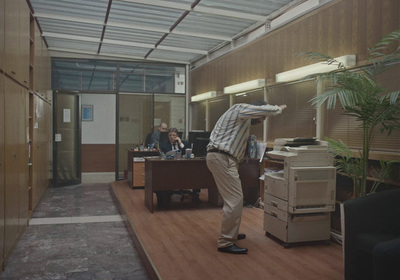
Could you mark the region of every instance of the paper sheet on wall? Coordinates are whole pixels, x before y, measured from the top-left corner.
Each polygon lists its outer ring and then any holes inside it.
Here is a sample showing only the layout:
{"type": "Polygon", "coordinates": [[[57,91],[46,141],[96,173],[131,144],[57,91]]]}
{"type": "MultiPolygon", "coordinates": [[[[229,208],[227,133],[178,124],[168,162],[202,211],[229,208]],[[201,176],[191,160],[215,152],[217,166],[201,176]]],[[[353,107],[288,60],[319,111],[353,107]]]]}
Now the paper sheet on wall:
{"type": "Polygon", "coordinates": [[[63,109],[63,122],[66,123],[70,123],[71,121],[71,115],[70,111],[72,110],[69,109],[63,109]]]}

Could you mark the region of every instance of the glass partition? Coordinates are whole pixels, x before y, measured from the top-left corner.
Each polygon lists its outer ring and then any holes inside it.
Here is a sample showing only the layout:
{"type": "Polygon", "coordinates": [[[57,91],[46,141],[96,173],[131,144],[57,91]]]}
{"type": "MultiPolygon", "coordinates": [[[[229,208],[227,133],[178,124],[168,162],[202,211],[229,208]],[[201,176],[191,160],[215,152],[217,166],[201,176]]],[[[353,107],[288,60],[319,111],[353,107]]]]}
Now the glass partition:
{"type": "Polygon", "coordinates": [[[139,147],[140,142],[144,142],[148,133],[152,131],[152,95],[121,94],[120,93],[118,105],[119,106],[118,117],[118,133],[119,143],[118,147],[119,163],[119,178],[123,178],[124,172],[127,168],[127,151],[132,148],[139,147]]]}
{"type": "Polygon", "coordinates": [[[186,69],[185,65],[168,64],[158,63],[135,63],[135,62],[82,59],[72,59],[52,58],[52,88],[56,90],[68,90],[73,91],[82,90],[87,92],[94,91],[102,91],[113,92],[117,91],[130,93],[134,92],[151,93],[185,94],[186,73],[186,69]]]}
{"type": "MultiPolygon", "coordinates": [[[[174,126],[186,136],[186,65],[163,63],[145,63],[107,60],[85,59],[52,58],[52,89],[57,90],[67,90],[74,93],[97,94],[111,94],[116,96],[117,104],[102,103],[97,106],[112,106],[116,113],[117,122],[115,134],[111,135],[117,140],[116,155],[118,168],[116,168],[117,178],[124,178],[124,173],[127,168],[127,150],[135,147],[141,142],[145,142],[147,135],[153,132],[162,121],[167,123],[169,127],[174,126]]],[[[106,136],[103,131],[96,132],[99,136],[95,140],[102,144],[105,138],[110,138],[109,131],[106,136]]]]}
{"type": "Polygon", "coordinates": [[[206,115],[206,111],[207,101],[203,101],[201,102],[193,102],[190,104],[191,110],[191,130],[206,130],[206,119],[207,119],[206,115]]]}
{"type": "Polygon", "coordinates": [[[138,147],[141,142],[145,143],[147,135],[153,132],[157,129],[161,122],[166,122],[168,127],[174,127],[184,134],[183,138],[186,139],[185,122],[186,124],[185,101],[185,96],[179,95],[157,94],[133,94],[119,94],[119,99],[118,122],[119,126],[118,133],[119,140],[118,151],[119,160],[118,161],[118,174],[119,178],[123,178],[124,172],[127,168],[127,150],[138,147]]]}
{"type": "Polygon", "coordinates": [[[154,124],[155,130],[161,122],[165,122],[168,128],[173,127],[177,128],[180,133],[181,131],[186,138],[185,123],[186,125],[186,113],[185,96],[175,95],[161,95],[159,94],[154,96],[154,124]]]}

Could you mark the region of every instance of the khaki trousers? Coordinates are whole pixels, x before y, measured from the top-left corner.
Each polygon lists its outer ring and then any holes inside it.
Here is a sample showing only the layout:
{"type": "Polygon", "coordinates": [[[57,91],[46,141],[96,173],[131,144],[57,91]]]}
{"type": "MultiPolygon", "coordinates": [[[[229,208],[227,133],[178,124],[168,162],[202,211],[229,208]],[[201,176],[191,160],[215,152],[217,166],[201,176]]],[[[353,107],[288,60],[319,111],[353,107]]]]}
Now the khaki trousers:
{"type": "Polygon", "coordinates": [[[223,215],[221,227],[221,235],[218,241],[218,248],[221,248],[229,246],[235,243],[238,234],[241,221],[243,202],[243,193],[238,171],[238,162],[233,157],[220,153],[211,152],[207,154],[206,161],[209,169],[213,175],[215,181],[219,192],[222,197],[224,202],[223,209],[223,215]]]}

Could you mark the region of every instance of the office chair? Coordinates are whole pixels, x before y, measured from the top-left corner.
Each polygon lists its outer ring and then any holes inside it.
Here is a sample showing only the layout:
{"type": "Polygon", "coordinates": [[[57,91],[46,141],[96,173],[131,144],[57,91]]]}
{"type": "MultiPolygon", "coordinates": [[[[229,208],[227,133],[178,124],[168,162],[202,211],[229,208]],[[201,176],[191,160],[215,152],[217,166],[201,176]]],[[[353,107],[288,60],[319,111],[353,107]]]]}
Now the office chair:
{"type": "Polygon", "coordinates": [[[151,139],[153,132],[151,132],[147,134],[145,141],[145,147],[148,147],[149,143],[150,145],[151,139]]]}
{"type": "Polygon", "coordinates": [[[345,280],[364,280],[368,279],[381,280],[389,280],[400,279],[400,209],[399,205],[400,197],[400,187],[392,190],[386,190],[351,200],[345,201],[342,206],[343,223],[344,257],[345,280]]]}
{"type": "Polygon", "coordinates": [[[180,199],[181,202],[184,201],[184,195],[187,194],[192,196],[192,201],[199,201],[199,194],[200,190],[194,189],[193,191],[189,190],[179,190],[173,191],[173,194],[177,194],[181,196],[180,199]]]}

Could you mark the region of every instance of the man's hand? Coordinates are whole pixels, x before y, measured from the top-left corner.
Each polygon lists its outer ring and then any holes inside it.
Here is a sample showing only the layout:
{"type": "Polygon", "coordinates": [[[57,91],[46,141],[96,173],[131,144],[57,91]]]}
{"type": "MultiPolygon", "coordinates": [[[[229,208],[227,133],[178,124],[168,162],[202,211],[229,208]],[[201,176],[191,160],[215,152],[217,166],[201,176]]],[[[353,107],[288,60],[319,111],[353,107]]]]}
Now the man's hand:
{"type": "Polygon", "coordinates": [[[287,105],[281,105],[278,107],[280,107],[282,111],[287,108],[287,105]]]}
{"type": "Polygon", "coordinates": [[[181,138],[178,136],[175,138],[175,142],[177,142],[180,146],[182,143],[181,138]]]}

